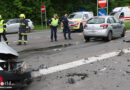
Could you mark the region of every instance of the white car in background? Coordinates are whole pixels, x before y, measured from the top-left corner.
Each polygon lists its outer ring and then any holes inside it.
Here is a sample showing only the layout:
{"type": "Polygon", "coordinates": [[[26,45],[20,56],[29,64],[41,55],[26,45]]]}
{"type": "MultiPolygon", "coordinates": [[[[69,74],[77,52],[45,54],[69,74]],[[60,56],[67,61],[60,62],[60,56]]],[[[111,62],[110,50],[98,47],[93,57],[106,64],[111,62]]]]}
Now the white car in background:
{"type": "MultiPolygon", "coordinates": [[[[6,24],[7,29],[7,33],[14,33],[19,31],[20,19],[9,19],[6,24]]],[[[26,19],[28,22],[29,27],[29,31],[32,30],[34,30],[34,26],[32,21],[30,19],[26,19]]]]}
{"type": "Polygon", "coordinates": [[[112,15],[118,18],[123,21],[127,22],[130,21],[130,6],[126,6],[128,7],[118,7],[114,8],[111,14],[112,15]]]}
{"type": "MultiPolygon", "coordinates": [[[[73,13],[72,13],[68,16],[69,24],[70,29],[73,30],[78,31],[76,30],[83,31],[83,26],[84,26],[86,22],[83,21],[86,21],[94,16],[93,12],[75,12],[73,13]]],[[[63,30],[63,24],[61,24],[62,28],[63,30]]]]}

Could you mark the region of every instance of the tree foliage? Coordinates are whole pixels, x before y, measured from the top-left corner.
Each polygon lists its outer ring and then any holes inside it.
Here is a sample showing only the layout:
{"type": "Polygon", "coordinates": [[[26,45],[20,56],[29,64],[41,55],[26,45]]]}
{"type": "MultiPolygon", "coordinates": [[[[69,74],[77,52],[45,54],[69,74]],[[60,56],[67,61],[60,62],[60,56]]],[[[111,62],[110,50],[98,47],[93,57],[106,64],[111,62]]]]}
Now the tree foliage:
{"type": "MultiPolygon", "coordinates": [[[[4,19],[17,18],[19,17],[19,14],[23,13],[27,16],[25,17],[32,19],[36,24],[40,24],[41,16],[41,14],[40,9],[41,5],[46,5],[47,9],[47,17],[48,19],[52,17],[54,13],[57,13],[60,17],[66,13],[69,13],[77,11],[85,10],[89,11],[93,11],[96,16],[97,4],[97,0],[1,0],[0,7],[1,11],[0,9],[0,14],[2,15],[4,19]]],[[[130,4],[130,0],[109,0],[109,11],[110,13],[112,9],[116,7],[125,6],[129,6],[130,4]]],[[[43,15],[43,21],[44,19],[44,13],[43,15]]]]}

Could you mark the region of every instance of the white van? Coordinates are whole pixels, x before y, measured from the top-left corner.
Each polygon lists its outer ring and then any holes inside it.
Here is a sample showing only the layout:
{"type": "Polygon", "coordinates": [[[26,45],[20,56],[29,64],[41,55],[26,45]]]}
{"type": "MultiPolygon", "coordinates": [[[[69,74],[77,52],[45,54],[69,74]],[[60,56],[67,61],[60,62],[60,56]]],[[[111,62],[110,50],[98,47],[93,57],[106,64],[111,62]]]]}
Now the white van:
{"type": "Polygon", "coordinates": [[[111,14],[112,15],[113,15],[121,20],[126,22],[129,21],[130,21],[130,6],[126,6],[128,7],[118,7],[114,9],[113,10],[111,14]]]}
{"type": "MultiPolygon", "coordinates": [[[[68,16],[70,29],[72,30],[76,30],[83,31],[83,28],[86,22],[81,22],[84,20],[88,20],[88,19],[93,17],[93,15],[94,17],[93,12],[75,12],[73,13],[68,16]]],[[[63,23],[62,26],[63,28],[63,23]]]]}

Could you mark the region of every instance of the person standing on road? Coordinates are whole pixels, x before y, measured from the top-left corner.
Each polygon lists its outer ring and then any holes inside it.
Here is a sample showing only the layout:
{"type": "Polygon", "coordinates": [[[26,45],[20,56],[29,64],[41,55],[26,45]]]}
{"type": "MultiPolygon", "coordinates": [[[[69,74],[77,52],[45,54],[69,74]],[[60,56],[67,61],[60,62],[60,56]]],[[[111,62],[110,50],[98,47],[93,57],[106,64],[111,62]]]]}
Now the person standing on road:
{"type": "Polygon", "coordinates": [[[51,28],[51,42],[53,42],[53,36],[55,39],[56,42],[57,40],[57,28],[59,24],[59,21],[57,13],[56,15],[55,13],[53,18],[49,20],[49,24],[51,28]]]}
{"type": "Polygon", "coordinates": [[[8,41],[6,35],[7,29],[6,28],[6,24],[4,20],[3,21],[1,14],[0,17],[0,43],[1,41],[1,40],[2,35],[4,40],[8,45],[8,41]]]}
{"type": "Polygon", "coordinates": [[[68,37],[71,41],[71,32],[69,27],[68,14],[66,14],[62,17],[63,27],[64,39],[67,40],[66,34],[68,31],[68,37]]]}
{"type": "Polygon", "coordinates": [[[24,45],[26,45],[28,41],[27,40],[27,35],[29,27],[28,24],[27,20],[25,20],[25,15],[24,14],[20,14],[20,21],[19,34],[19,38],[17,46],[18,45],[22,45],[22,38],[24,35],[24,45]]]}

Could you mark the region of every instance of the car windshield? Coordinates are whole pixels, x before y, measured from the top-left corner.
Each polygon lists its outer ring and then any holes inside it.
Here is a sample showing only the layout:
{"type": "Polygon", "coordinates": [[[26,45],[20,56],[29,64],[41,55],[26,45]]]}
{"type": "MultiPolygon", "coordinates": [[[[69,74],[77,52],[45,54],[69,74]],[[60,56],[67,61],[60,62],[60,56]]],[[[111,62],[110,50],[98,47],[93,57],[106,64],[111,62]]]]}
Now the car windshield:
{"type": "Polygon", "coordinates": [[[117,17],[119,17],[120,13],[118,12],[114,12],[109,15],[111,15],[117,17]]]}
{"type": "Polygon", "coordinates": [[[68,18],[71,19],[77,19],[82,18],[82,14],[71,14],[71,16],[70,14],[68,18]]]}
{"type": "Polygon", "coordinates": [[[89,20],[88,19],[87,24],[100,24],[105,23],[105,18],[93,18],[89,20]]]}

